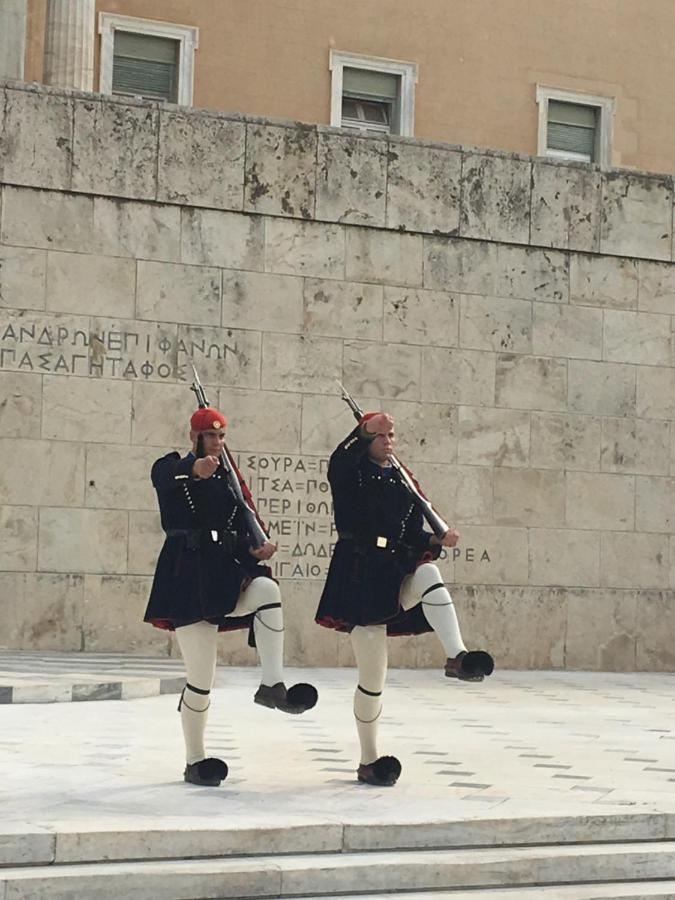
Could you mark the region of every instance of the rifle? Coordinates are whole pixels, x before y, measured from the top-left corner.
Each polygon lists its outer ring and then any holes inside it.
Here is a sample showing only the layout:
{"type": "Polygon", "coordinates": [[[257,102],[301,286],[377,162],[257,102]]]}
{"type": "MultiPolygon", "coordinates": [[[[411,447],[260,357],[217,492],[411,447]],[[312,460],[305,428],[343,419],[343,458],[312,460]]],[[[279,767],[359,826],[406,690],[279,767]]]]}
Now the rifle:
{"type": "MultiPolygon", "coordinates": [[[[228,448],[224,443],[220,456],[220,461],[225,473],[227,481],[227,486],[233,497],[237,506],[243,511],[248,529],[255,549],[261,547],[269,538],[260,521],[255,510],[243,493],[236,466],[228,448]]],[[[190,388],[195,394],[200,408],[209,406],[206,396],[195,367],[191,362],[194,380],[190,388]]],[[[202,434],[197,438],[197,456],[204,456],[202,434]]]]}
{"type": "MultiPolygon", "coordinates": [[[[392,453],[389,457],[390,463],[397,473],[403,485],[409,492],[414,503],[418,507],[434,533],[440,541],[451,528],[433,508],[430,502],[419,490],[408,471],[392,453]]],[[[338,381],[339,386],[342,392],[342,398],[350,408],[356,420],[360,422],[364,412],[342,384],[338,381]]]]}

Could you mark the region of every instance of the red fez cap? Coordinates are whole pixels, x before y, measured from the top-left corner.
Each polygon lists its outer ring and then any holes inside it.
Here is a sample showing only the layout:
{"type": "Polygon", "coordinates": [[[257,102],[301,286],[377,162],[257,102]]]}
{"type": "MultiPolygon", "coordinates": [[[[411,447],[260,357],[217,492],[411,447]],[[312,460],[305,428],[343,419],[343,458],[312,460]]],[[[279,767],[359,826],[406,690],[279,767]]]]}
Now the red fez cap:
{"type": "Polygon", "coordinates": [[[215,430],[219,431],[225,428],[227,423],[225,417],[217,410],[211,407],[205,407],[199,409],[192,414],[190,421],[191,431],[200,432],[208,430],[215,430]]]}

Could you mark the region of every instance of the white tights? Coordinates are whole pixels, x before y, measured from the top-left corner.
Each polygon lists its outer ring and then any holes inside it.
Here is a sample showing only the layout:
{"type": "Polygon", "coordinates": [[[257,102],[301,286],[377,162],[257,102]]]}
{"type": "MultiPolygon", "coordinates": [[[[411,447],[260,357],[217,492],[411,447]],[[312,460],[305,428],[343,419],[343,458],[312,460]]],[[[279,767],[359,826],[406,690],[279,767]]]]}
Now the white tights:
{"type": "MultiPolygon", "coordinates": [[[[387,668],[387,638],[386,625],[355,626],[350,635],[357,663],[359,680],[354,697],[354,712],[361,750],[361,763],[368,765],[378,759],[377,746],[378,720],[382,710],[381,696],[385,683],[387,668]]],[[[448,657],[453,657],[466,648],[462,640],[454,605],[437,566],[425,563],[419,566],[415,572],[404,580],[400,594],[400,601],[402,609],[409,610],[421,602],[425,617],[436,633],[448,657]]]]}
{"type": "MultiPolygon", "coordinates": [[[[210,692],[214,682],[217,652],[217,626],[202,620],[193,624],[177,628],[175,633],[186,668],[187,683],[180,707],[182,725],[186,748],[186,759],[189,764],[205,759],[204,736],[210,699],[210,692]]],[[[254,631],[261,667],[261,680],[263,684],[271,686],[283,680],[283,619],[278,585],[269,578],[261,577],[253,580],[240,596],[231,616],[241,616],[254,613],[254,631]],[[269,604],[280,604],[266,609],[261,609],[269,604]]]]}
{"type": "Polygon", "coordinates": [[[453,601],[443,582],[441,574],[437,566],[428,562],[419,566],[414,573],[405,578],[400,593],[401,608],[408,611],[421,602],[425,617],[441,642],[447,657],[453,658],[466,648],[463,642],[453,601]]]}

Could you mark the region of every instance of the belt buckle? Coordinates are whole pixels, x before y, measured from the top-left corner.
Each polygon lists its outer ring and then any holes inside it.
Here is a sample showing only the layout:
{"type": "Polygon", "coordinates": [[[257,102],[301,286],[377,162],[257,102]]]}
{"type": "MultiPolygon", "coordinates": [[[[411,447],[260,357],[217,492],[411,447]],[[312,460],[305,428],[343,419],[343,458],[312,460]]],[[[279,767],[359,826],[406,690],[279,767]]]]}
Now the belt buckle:
{"type": "Polygon", "coordinates": [[[386,549],[388,542],[387,538],[383,536],[378,536],[376,539],[376,547],[382,549],[386,549]]]}

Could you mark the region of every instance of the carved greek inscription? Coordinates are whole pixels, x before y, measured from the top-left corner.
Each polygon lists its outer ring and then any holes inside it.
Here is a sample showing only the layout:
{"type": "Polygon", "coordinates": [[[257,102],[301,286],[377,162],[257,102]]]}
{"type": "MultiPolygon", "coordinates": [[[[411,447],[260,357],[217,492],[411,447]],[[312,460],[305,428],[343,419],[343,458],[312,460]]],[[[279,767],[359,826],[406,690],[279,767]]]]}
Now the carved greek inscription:
{"type": "Polygon", "coordinates": [[[328,459],[284,454],[260,454],[243,452],[238,455],[237,464],[244,474],[253,492],[259,512],[268,525],[271,538],[280,548],[271,562],[274,577],[325,579],[337,536],[334,523],[330,487],[326,478],[328,459]]]}
{"type": "Polygon", "coordinates": [[[177,382],[191,381],[190,359],[195,362],[204,381],[229,383],[236,379],[237,373],[248,364],[248,358],[240,347],[237,332],[225,329],[210,329],[161,323],[52,314],[12,313],[0,310],[0,369],[54,374],[177,382]]]}
{"type": "MultiPolygon", "coordinates": [[[[261,516],[268,526],[271,540],[278,544],[278,551],[270,562],[275,578],[325,579],[337,538],[330,488],[327,478],[328,458],[283,454],[262,454],[242,452],[234,457],[251,489],[261,516]]],[[[488,565],[491,561],[487,548],[461,546],[442,550],[439,562],[442,569],[452,578],[452,563],[458,561],[488,565]]]]}

